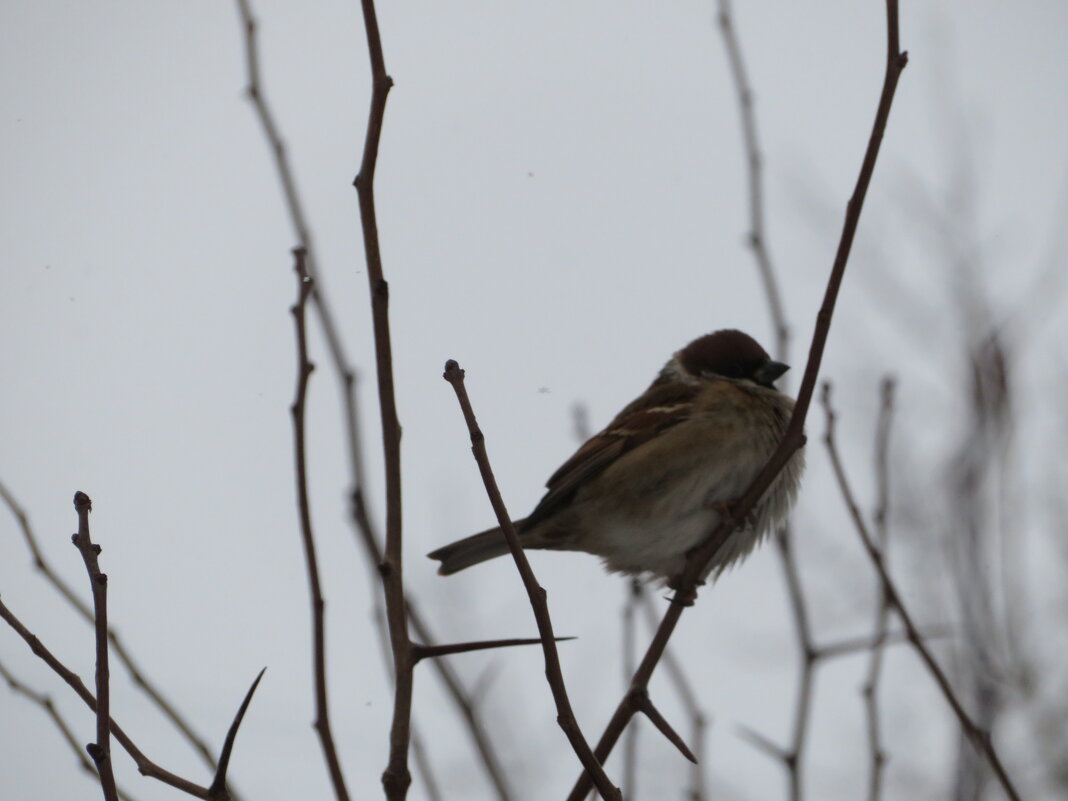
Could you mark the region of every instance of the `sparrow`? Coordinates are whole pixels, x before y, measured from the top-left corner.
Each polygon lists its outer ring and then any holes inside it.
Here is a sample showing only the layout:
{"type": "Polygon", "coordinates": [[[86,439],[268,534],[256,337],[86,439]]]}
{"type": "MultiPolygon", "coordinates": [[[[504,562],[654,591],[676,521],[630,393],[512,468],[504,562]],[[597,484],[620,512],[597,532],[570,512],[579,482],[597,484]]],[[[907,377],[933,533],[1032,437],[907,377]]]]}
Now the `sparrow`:
{"type": "MultiPolygon", "coordinates": [[[[794,400],[773,387],[789,366],[773,360],[753,338],[738,330],[720,330],[695,339],[671,357],[649,387],[613,419],[606,428],[589,439],[547,480],[547,492],[528,517],[513,522],[523,548],[588,552],[602,558],[607,571],[633,575],[648,574],[670,579],[682,573],[687,554],[715,530],[723,513],[745,492],[775,450],[791,418],[794,400]]],[[[804,466],[803,450],[796,451],[753,510],[716,551],[704,574],[717,576],[744,557],[783,522],[795,500],[804,466]]],[[[441,562],[438,572],[444,576],[510,552],[503,534],[498,526],[445,546],[427,555],[441,562]]]]}

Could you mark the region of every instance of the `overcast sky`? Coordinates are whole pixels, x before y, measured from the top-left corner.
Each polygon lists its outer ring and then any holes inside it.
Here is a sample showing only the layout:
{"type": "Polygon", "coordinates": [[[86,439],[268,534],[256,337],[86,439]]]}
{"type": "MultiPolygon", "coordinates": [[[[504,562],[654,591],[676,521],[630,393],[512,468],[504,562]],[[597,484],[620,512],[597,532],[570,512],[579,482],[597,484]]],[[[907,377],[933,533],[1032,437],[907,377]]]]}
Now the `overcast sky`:
{"type": "MultiPolygon", "coordinates": [[[[84,567],[70,543],[75,489],[94,499],[93,530],[110,583],[110,618],[152,676],[216,747],[255,672],[269,666],[238,742],[230,776],[250,800],[330,797],[313,729],[307,591],[294,499],[289,408],[294,386],[292,231],[267,147],[246,97],[243,43],[235,4],[7,1],[0,5],[0,247],[4,260],[0,318],[0,477],[26,508],[50,562],[88,598],[84,567]]],[[[580,400],[597,428],[642,390],[671,352],[705,331],[737,326],[773,346],[766,304],[745,240],[747,203],[738,110],[711,2],[380,3],[385,62],[396,83],[387,108],[377,181],[382,254],[388,279],[404,465],[407,581],[442,639],[533,635],[534,623],[513,567],[503,560],[445,579],[422,554],[492,522],[452,391],[440,376],[446,358],[459,359],[510,511],[520,518],[537,502],[545,479],[575,446],[571,406],[580,400]]],[[[836,382],[845,441],[867,509],[878,377],[890,371],[901,379],[901,416],[934,444],[953,429],[951,356],[958,342],[947,266],[930,243],[944,216],[965,207],[984,286],[1009,311],[1036,293],[1043,303],[1027,344],[1028,390],[1045,397],[1066,374],[1061,296],[1040,278],[1065,259],[1061,243],[1068,171],[1068,6],[1054,0],[904,2],[901,43],[910,52],[827,349],[824,374],[836,382]]],[[[885,10],[878,0],[752,0],[736,8],[766,158],[768,237],[794,334],[795,387],[879,94],[885,55],[885,10]]],[[[370,89],[359,3],[256,1],[265,88],[290,152],[328,294],[363,382],[359,388],[374,518],[383,513],[369,305],[354,189],[370,89]]],[[[777,558],[769,547],[704,593],[674,638],[713,720],[707,770],[722,799],[778,799],[782,770],[736,736],[740,724],[787,742],[797,657],[777,558]]],[[[345,520],[346,464],[336,385],[319,331],[313,327],[309,468],[328,608],[334,729],[354,798],[376,797],[386,758],[390,697],[370,610],[377,591],[345,520]]],[[[594,740],[622,691],[618,612],[625,586],[586,555],[535,555],[560,633],[579,636],[562,653],[580,723],[594,740]]],[[[558,728],[536,649],[460,657],[464,678],[489,681],[485,709],[519,798],[562,798],[577,769],[558,728]]],[[[830,483],[814,410],[809,473],[796,528],[822,640],[867,632],[870,578],[830,483]]],[[[890,657],[892,703],[886,713],[890,798],[935,797],[954,741],[927,677],[903,649],[890,657]]],[[[98,797],[43,711],[15,694],[0,691],[0,796],[8,800],[98,797]]],[[[807,784],[813,799],[860,798],[865,781],[859,659],[831,664],[821,674],[807,784]]],[[[0,513],[0,588],[4,601],[67,664],[92,681],[92,634],[34,570],[13,518],[0,513]]],[[[461,727],[432,674],[420,667],[415,711],[447,798],[492,798],[461,727]]],[[[112,714],[152,759],[205,785],[207,772],[115,665],[112,714]]],[[[6,626],[0,633],[0,661],[31,687],[53,694],[83,743],[93,738],[93,717],[6,626]]],[[[644,727],[642,798],[677,792],[686,762],[644,727]]],[[[117,755],[118,779],[139,800],[177,797],[117,755]]],[[[679,721],[667,684],[653,687],[679,721]]]]}

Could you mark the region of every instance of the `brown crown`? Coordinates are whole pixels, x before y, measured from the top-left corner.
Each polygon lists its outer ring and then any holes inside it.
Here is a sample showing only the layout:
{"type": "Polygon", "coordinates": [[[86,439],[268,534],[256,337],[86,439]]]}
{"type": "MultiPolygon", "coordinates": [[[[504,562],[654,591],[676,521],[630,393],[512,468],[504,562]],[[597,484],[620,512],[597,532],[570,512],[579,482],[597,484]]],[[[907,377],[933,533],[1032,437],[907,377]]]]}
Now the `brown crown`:
{"type": "Polygon", "coordinates": [[[681,366],[689,373],[696,376],[711,373],[730,378],[750,378],[771,359],[769,355],[751,336],[734,329],[717,331],[694,340],[678,353],[678,359],[681,366]]]}

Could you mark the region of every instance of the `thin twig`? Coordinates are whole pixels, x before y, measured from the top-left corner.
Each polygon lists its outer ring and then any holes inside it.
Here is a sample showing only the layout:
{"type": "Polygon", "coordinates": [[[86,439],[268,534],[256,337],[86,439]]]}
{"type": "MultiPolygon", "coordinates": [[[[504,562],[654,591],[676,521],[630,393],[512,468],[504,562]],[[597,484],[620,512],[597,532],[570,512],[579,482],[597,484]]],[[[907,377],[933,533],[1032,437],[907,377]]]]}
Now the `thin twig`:
{"type": "MultiPolygon", "coordinates": [[[[631,688],[616,709],[595,751],[598,761],[606,759],[635,710],[632,696],[645,688],[662,655],[683,611],[696,597],[696,586],[707,564],[740,520],[744,519],[791,457],[804,443],[803,427],[817,379],[839,289],[843,278],[868,187],[871,180],[899,77],[907,62],[907,55],[899,50],[897,0],[886,0],[888,34],[885,78],[871,134],[854,191],[848,203],[842,232],[821,308],[818,313],[806,368],[790,423],[776,451],[738,503],[732,515],[726,515],[711,536],[688,557],[686,567],[678,582],[674,598],[632,680],[631,688]]],[[[584,775],[579,777],[569,797],[569,801],[581,801],[588,790],[589,779],[584,775]]]]}
{"type": "Polygon", "coordinates": [[[976,749],[986,758],[1006,793],[1014,801],[1020,801],[1020,796],[1002,764],[989,733],[977,725],[965,710],[946,676],[927,647],[921,634],[915,625],[887,569],[882,551],[877,546],[855,501],[837,449],[834,433],[835,415],[830,398],[830,385],[825,383],[822,398],[826,414],[827,431],[824,438],[838,484],[863,546],[875,568],[888,602],[900,618],[905,628],[910,642],[928,669],[957,718],[964,734],[976,749]]]}
{"type": "Polygon", "coordinates": [[[304,248],[297,247],[293,252],[298,284],[298,300],[290,310],[294,320],[297,348],[297,377],[294,401],[290,408],[293,423],[296,488],[300,518],[301,536],[307,569],[312,612],[314,685],[316,716],[314,724],[338,801],[348,801],[349,796],[333,737],[330,722],[327,683],[325,633],[325,603],[321,588],[316,548],[312,526],[307,481],[305,431],[305,414],[308,380],[314,368],[308,357],[305,318],[307,300],[312,290],[313,283],[306,269],[304,248]]]}
{"type": "MultiPolygon", "coordinates": [[[[874,631],[875,643],[872,647],[865,680],[861,690],[865,709],[870,756],[868,801],[881,801],[884,769],[887,757],[881,741],[878,687],[882,672],[884,645],[887,640],[890,606],[887,594],[880,588],[875,616],[874,631]]],[[[881,386],[881,402],[877,428],[875,447],[876,502],[873,516],[877,548],[885,555],[887,547],[889,496],[889,440],[893,409],[895,384],[892,378],[885,377],[881,386]]]]}
{"type": "MultiPolygon", "coordinates": [[[[39,657],[76,692],[91,710],[97,711],[97,701],[93,694],[88,690],[80,677],[60,662],[43,644],[36,635],[29,631],[4,603],[0,600],[0,616],[27,644],[33,653],[39,657]]],[[[208,789],[164,769],[154,763],[142,753],[114,720],[110,717],[110,733],[123,747],[135,762],[141,774],[155,778],[175,788],[201,799],[208,799],[208,789]]]]}
{"type": "MultiPolygon", "coordinates": [[[[192,726],[162,694],[154,683],[150,681],[128,651],[115,630],[109,626],[108,637],[113,654],[121,661],[129,672],[134,684],[142,690],[188,741],[212,771],[216,770],[217,764],[214,756],[203,737],[194,731],[192,726]]],[[[0,496],[17,521],[36,568],[61,596],[90,624],[94,623],[94,613],[74,591],[51,567],[40,548],[27,514],[4,484],[0,481],[0,496]]],[[[232,790],[231,794],[236,801],[239,797],[232,790]]]]}
{"type": "Polygon", "coordinates": [[[96,741],[87,745],[86,749],[96,765],[100,777],[104,798],[108,801],[117,801],[118,796],[111,757],[109,717],[110,701],[110,677],[108,657],[107,618],[107,575],[101,572],[98,557],[101,547],[92,543],[89,528],[89,515],[93,505],[88,495],[79,491],[74,494],[74,504],[78,517],[78,532],[72,536],[72,541],[82,556],[90,582],[93,597],[96,640],[96,664],[95,679],[97,704],[96,711],[96,741]]]}
{"type": "Polygon", "coordinates": [[[595,757],[578,724],[571,707],[563,677],[544,588],[539,585],[521,545],[502,498],[489,462],[483,435],[477,423],[464,383],[464,372],[456,361],[450,360],[445,365],[444,378],[451,384],[455,392],[470,434],[472,450],[492,506],[507,542],[529,598],[542,640],[547,679],[557,708],[557,722],[564,731],[591,781],[605,801],[621,801],[620,791],[609,780],[602,767],[602,761],[595,757]]]}
{"type": "MultiPolygon", "coordinates": [[[[74,753],[80,767],[99,781],[99,775],[93,763],[85,753],[70,727],[56,708],[50,696],[33,690],[21,682],[0,663],[0,675],[8,684],[12,691],[23,696],[41,707],[52,720],[74,753]]],[[[119,787],[118,794],[120,801],[133,801],[133,797],[119,787]]]]}

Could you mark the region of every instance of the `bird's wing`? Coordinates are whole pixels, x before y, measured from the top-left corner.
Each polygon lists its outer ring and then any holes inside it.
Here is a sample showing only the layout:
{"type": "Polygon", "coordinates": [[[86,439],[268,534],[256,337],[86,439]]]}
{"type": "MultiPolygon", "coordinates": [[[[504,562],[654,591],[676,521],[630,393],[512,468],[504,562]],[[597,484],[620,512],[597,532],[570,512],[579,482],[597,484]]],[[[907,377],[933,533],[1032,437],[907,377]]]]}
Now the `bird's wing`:
{"type": "Polygon", "coordinates": [[[652,388],[621,411],[606,429],[589,439],[551,476],[546,484],[548,491],[524,523],[525,529],[547,518],[568,502],[577,490],[598,475],[625,453],[641,446],[688,417],[687,412],[700,389],[700,385],[672,381],[652,388]]]}

